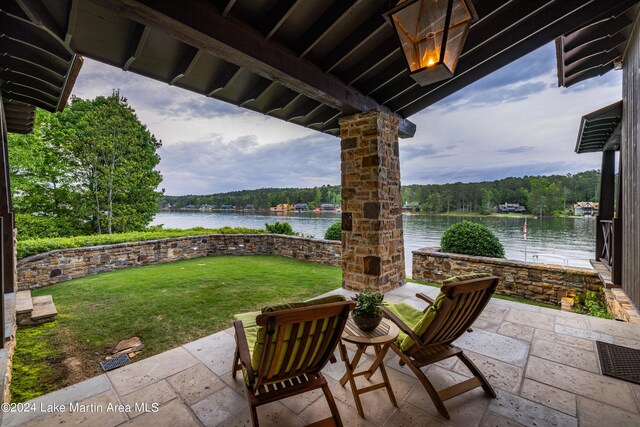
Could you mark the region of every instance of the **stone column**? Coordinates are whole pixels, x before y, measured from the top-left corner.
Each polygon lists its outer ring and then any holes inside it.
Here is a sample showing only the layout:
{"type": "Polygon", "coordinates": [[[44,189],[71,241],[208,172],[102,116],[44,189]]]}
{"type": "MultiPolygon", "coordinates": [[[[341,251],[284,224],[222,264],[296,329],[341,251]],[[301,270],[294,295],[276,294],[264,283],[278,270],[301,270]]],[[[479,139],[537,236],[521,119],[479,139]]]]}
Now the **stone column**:
{"type": "Polygon", "coordinates": [[[398,120],[390,114],[378,111],[369,111],[340,119],[342,202],[342,254],[343,288],[358,290],[369,288],[385,292],[403,285],[405,281],[403,226],[401,210],[402,202],[401,198],[398,135],[398,120]]]}

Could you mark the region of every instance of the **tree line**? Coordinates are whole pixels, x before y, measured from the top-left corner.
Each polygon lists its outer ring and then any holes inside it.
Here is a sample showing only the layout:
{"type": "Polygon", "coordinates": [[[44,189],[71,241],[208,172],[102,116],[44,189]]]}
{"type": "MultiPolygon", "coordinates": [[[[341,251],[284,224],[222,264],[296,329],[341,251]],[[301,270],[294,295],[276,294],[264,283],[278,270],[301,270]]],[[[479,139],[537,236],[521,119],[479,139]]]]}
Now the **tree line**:
{"type": "MultiPolygon", "coordinates": [[[[496,211],[498,205],[505,203],[516,203],[527,207],[527,212],[540,215],[562,214],[568,212],[577,201],[597,201],[599,191],[600,173],[597,169],[573,174],[564,175],[512,177],[499,180],[471,183],[431,184],[427,185],[415,184],[402,186],[402,203],[422,212],[438,214],[443,213],[473,213],[488,214],[496,211]]],[[[206,204],[218,208],[224,205],[233,206],[239,209],[251,204],[254,209],[267,209],[278,204],[307,203],[311,208],[323,203],[340,204],[341,186],[324,185],[320,187],[308,188],[267,188],[206,195],[163,196],[158,199],[159,207],[181,209],[189,207],[196,208],[206,204]]]]}
{"type": "Polygon", "coordinates": [[[138,119],[134,111],[117,90],[110,96],[86,100],[75,97],[62,113],[53,114],[37,108],[33,134],[24,135],[9,134],[8,149],[14,209],[16,213],[16,225],[21,239],[36,237],[62,237],[86,234],[107,234],[143,230],[157,213],[157,198],[161,195],[156,189],[163,179],[155,169],[160,159],[157,152],[161,144],[138,119]]]}

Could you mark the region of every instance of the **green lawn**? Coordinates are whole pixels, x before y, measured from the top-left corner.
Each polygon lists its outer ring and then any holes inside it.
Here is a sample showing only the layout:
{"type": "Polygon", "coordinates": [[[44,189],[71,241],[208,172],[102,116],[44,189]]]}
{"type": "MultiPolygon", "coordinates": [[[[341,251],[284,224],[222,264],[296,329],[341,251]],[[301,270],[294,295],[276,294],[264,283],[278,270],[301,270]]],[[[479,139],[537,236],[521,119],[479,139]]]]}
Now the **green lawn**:
{"type": "Polygon", "coordinates": [[[33,291],[32,296],[52,294],[59,314],[56,322],[35,327],[26,327],[18,329],[16,353],[13,360],[12,401],[23,401],[101,373],[98,363],[119,340],[135,336],[141,336],[145,347],[138,357],[145,358],[194,340],[231,326],[233,314],[246,311],[258,310],[268,304],[304,300],[340,287],[341,283],[341,268],[270,256],[219,256],[129,269],[78,279],[33,291]]]}

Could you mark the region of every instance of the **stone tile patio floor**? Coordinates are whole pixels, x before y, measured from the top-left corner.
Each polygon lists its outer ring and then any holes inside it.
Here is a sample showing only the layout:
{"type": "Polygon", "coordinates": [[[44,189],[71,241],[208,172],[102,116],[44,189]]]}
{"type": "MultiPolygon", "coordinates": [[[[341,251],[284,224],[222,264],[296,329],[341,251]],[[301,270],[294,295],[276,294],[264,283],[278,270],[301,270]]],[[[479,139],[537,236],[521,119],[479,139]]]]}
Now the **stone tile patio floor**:
{"type": "MultiPolygon", "coordinates": [[[[499,397],[490,400],[480,388],[445,402],[452,418],[449,422],[439,415],[425,391],[408,369],[399,367],[397,355],[390,353],[385,360],[399,407],[392,407],[384,388],[362,396],[366,420],[359,418],[348,384],[345,389],[337,382],[345,371],[342,360],[324,369],[345,425],[372,426],[452,426],[548,426],[640,426],[640,386],[601,375],[595,348],[595,339],[640,349],[640,327],[632,325],[501,300],[493,299],[474,326],[474,331],[456,341],[477,364],[497,391],[499,397]]],[[[234,345],[233,331],[228,329],[223,331],[33,400],[37,412],[5,413],[1,425],[50,426],[60,424],[103,426],[129,425],[154,426],[230,426],[251,425],[241,379],[231,379],[231,368],[234,345]],[[107,411],[109,405],[130,405],[130,412],[107,411]],[[82,405],[86,412],[69,412],[71,402],[82,405]],[[41,413],[40,409],[55,411],[54,404],[65,408],[65,412],[41,413]],[[144,412],[136,405],[147,403],[150,411],[144,412]]],[[[326,402],[318,391],[260,407],[258,411],[262,426],[296,426],[313,422],[330,415],[326,402]]],[[[438,389],[471,375],[456,359],[449,359],[428,368],[427,375],[438,389]]],[[[436,296],[438,289],[410,283],[385,295],[388,301],[407,301],[420,309],[425,306],[413,296],[417,291],[436,296]]],[[[330,293],[350,293],[340,288],[330,293]]]]}

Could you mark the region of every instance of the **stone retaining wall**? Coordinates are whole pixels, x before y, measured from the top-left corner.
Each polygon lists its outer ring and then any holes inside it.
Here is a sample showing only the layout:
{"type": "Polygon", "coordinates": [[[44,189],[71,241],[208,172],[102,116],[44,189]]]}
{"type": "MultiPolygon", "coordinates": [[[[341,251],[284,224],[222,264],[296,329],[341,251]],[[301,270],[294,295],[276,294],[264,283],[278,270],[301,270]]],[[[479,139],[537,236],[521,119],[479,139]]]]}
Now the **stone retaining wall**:
{"type": "Polygon", "coordinates": [[[597,290],[602,288],[602,283],[595,270],[524,262],[502,259],[455,254],[439,252],[437,248],[424,248],[413,252],[413,268],[412,277],[416,280],[439,283],[450,277],[475,272],[485,272],[500,278],[500,283],[497,292],[504,295],[510,295],[553,304],[560,304],[562,297],[579,290],[597,290]]]}
{"type": "Polygon", "coordinates": [[[129,267],[162,263],[214,255],[275,255],[336,266],[341,266],[341,242],[299,237],[267,234],[237,235],[202,235],[89,247],[55,250],[21,259],[17,264],[18,286],[20,290],[40,287],[90,275],[129,267]]]}

